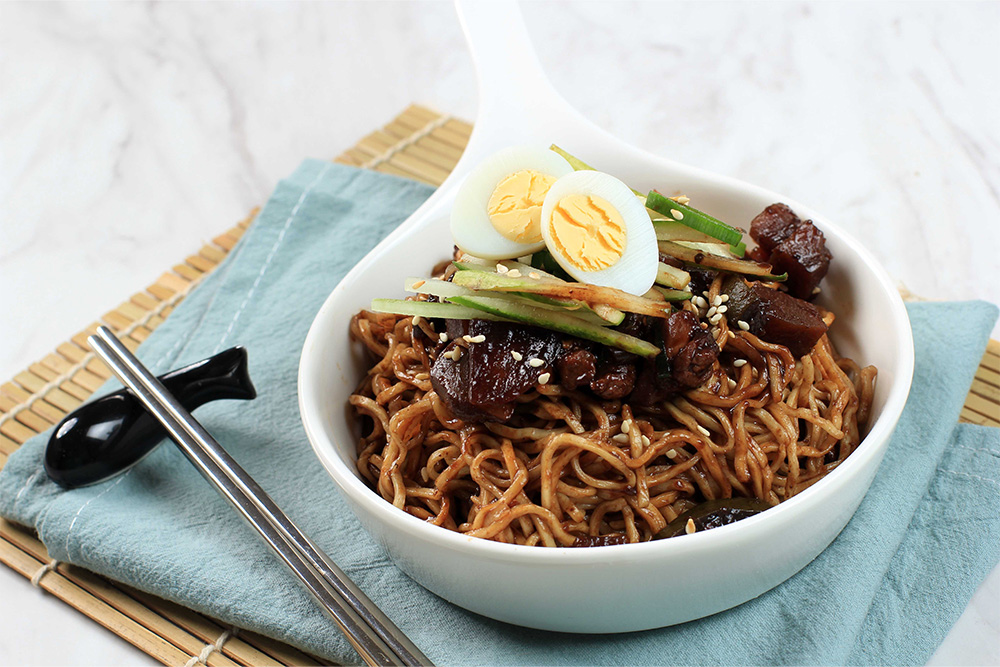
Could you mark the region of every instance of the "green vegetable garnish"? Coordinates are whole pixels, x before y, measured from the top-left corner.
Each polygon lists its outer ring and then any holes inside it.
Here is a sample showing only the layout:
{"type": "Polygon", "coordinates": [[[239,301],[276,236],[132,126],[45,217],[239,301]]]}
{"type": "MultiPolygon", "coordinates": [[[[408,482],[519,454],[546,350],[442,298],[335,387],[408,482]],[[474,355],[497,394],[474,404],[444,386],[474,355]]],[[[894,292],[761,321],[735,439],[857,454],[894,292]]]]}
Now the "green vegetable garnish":
{"type": "Polygon", "coordinates": [[[772,268],[770,264],[760,263],[742,259],[727,258],[710,254],[669,241],[658,241],[658,249],[665,254],[688,263],[708,268],[740,274],[757,276],[767,280],[779,282],[787,279],[787,274],[775,275],[771,274],[772,268]]]}
{"type": "Polygon", "coordinates": [[[646,207],[653,210],[669,219],[673,219],[691,228],[732,245],[735,254],[742,255],[737,249],[742,242],[742,233],[738,230],[701,211],[668,198],[655,191],[650,191],[646,198],[646,207]]]}
{"type": "MultiPolygon", "coordinates": [[[[550,149],[558,154],[565,159],[575,171],[598,171],[598,170],[576,157],[554,144],[550,145],[550,149]]],[[[640,191],[630,188],[637,196],[641,197],[643,196],[640,191]]]]}
{"type": "Polygon", "coordinates": [[[567,281],[575,280],[565,272],[548,250],[542,250],[532,254],[530,263],[532,267],[536,268],[562,280],[567,281]]]}
{"type": "Polygon", "coordinates": [[[653,357],[660,351],[656,346],[643,340],[607,327],[593,325],[567,313],[535,308],[492,296],[480,296],[453,296],[454,303],[474,309],[479,309],[488,314],[506,319],[542,327],[624,350],[645,357],[653,357]]]}

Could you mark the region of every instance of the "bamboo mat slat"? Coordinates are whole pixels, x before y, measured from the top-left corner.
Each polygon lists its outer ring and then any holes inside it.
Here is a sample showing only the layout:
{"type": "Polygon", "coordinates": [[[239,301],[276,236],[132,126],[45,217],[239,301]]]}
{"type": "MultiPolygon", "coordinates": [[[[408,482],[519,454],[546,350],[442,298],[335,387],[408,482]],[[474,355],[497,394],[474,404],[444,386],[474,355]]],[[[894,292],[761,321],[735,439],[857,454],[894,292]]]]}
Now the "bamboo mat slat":
{"type": "MultiPolygon", "coordinates": [[[[184,665],[231,628],[211,618],[68,564],[60,564],[40,578],[39,586],[166,665],[184,665]]],[[[112,373],[91,351],[85,339],[98,327],[96,321],[71,337],[46,356],[0,386],[0,467],[24,441],[51,427],[88,398],[112,373]]],[[[471,124],[413,104],[386,125],[370,133],[335,159],[339,163],[368,168],[439,185],[458,161],[472,130],[471,124]]],[[[222,233],[164,273],[157,280],[99,318],[112,328],[131,350],[136,348],[233,248],[256,216],[256,208],[248,217],[222,233]]],[[[319,660],[281,642],[248,632],[237,632],[206,658],[209,667],[280,665],[293,666],[323,664],[319,660]]],[[[964,422],[1000,427],[1000,341],[990,340],[959,419],[964,422]]],[[[25,528],[0,519],[0,561],[29,579],[51,561],[43,544],[25,528]]]]}

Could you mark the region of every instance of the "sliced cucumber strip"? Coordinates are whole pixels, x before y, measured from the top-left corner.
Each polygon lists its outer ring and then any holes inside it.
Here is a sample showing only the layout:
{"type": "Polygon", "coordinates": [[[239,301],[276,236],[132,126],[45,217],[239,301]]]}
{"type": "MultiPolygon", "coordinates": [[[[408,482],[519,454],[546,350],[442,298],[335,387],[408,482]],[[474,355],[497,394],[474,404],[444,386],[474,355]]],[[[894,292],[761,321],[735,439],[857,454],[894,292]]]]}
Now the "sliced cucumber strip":
{"type": "Polygon", "coordinates": [[[680,290],[662,287],[658,285],[654,285],[653,289],[657,290],[664,298],[664,299],[669,302],[689,300],[693,295],[691,292],[680,290]]]}
{"type": "Polygon", "coordinates": [[[646,200],[646,207],[663,215],[668,219],[672,218],[696,230],[722,241],[735,246],[742,242],[742,233],[731,226],[705,213],[674,201],[655,191],[649,191],[646,200]]]}
{"type": "MultiPolygon", "coordinates": [[[[562,299],[551,297],[546,297],[536,294],[525,293],[524,295],[544,303],[561,304],[568,308],[576,304],[584,308],[590,309],[608,324],[617,325],[623,321],[625,316],[623,312],[606,304],[599,303],[589,304],[581,300],[562,299]]],[[[531,273],[537,273],[540,278],[546,278],[556,282],[568,282],[559,277],[534,266],[512,261],[497,262],[509,270],[516,269],[520,272],[521,277],[530,277],[531,273]]],[[[472,263],[462,261],[453,263],[461,271],[488,271],[485,267],[472,263]]]]}
{"type": "Polygon", "coordinates": [[[688,241],[674,241],[679,245],[708,254],[731,259],[737,259],[736,255],[731,250],[731,245],[724,243],[713,242],[707,243],[703,243],[688,241]]]}
{"type": "Polygon", "coordinates": [[[479,309],[494,316],[545,328],[617,348],[645,357],[654,357],[659,351],[658,347],[641,339],[604,327],[592,325],[570,314],[561,312],[533,307],[490,296],[453,296],[454,303],[470,308],[479,309]]]}
{"type": "Polygon", "coordinates": [[[700,266],[739,274],[759,276],[767,280],[782,281],[787,278],[787,274],[771,275],[772,266],[768,264],[753,262],[748,260],[734,259],[716,256],[669,241],[659,241],[658,246],[660,251],[674,258],[700,266]]]}
{"type": "Polygon", "coordinates": [[[621,324],[625,317],[625,313],[618,309],[612,307],[606,304],[593,304],[591,307],[596,314],[602,319],[612,325],[616,325],[621,324]]]}
{"type": "Polygon", "coordinates": [[[655,283],[661,285],[671,288],[682,290],[687,288],[690,282],[690,274],[683,270],[669,265],[659,261],[655,283]]]}
{"type": "Polygon", "coordinates": [[[472,290],[460,286],[448,281],[437,279],[423,279],[410,277],[406,279],[404,286],[405,291],[431,295],[441,298],[446,298],[451,296],[473,294],[472,290]]]}
{"type": "Polygon", "coordinates": [[[649,315],[656,317],[667,317],[661,304],[612,288],[579,283],[564,282],[547,279],[535,279],[519,277],[512,278],[506,275],[470,270],[463,270],[454,274],[453,281],[462,286],[477,290],[505,292],[524,292],[580,301],[590,304],[605,304],[615,309],[649,315]]]}
{"type": "Polygon", "coordinates": [[[719,243],[718,239],[695,229],[671,218],[669,220],[665,219],[653,220],[652,223],[658,240],[677,241],[684,241],[708,243],[719,243]]]}
{"type": "Polygon", "coordinates": [[[452,303],[446,303],[392,299],[372,299],[371,310],[375,312],[432,318],[454,319],[458,320],[481,319],[500,320],[505,319],[480,310],[471,308],[452,303]]]}
{"type": "Polygon", "coordinates": [[[543,250],[533,254],[531,260],[531,265],[535,270],[544,272],[547,275],[566,281],[572,281],[572,279],[558,263],[548,250],[543,250]]]}

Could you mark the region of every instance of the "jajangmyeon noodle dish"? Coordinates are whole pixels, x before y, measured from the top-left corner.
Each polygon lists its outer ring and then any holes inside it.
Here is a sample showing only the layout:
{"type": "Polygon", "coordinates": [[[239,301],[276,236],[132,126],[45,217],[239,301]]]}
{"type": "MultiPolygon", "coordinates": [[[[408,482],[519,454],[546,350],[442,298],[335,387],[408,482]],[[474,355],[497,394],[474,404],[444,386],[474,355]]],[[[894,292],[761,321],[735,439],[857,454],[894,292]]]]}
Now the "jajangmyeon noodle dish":
{"type": "Polygon", "coordinates": [[[807,489],[844,461],[859,445],[871,408],[877,370],[839,355],[827,335],[836,315],[815,303],[832,259],[821,230],[780,202],[768,206],[749,222],[750,250],[741,230],[705,213],[668,183],[645,195],[555,147],[505,149],[483,163],[463,183],[450,214],[453,258],[405,281],[406,299],[377,299],[351,319],[351,333],[371,362],[349,403],[358,422],[357,469],[373,490],[398,508],[424,521],[470,536],[523,545],[589,547],[664,539],[707,530],[759,513],[807,489]]]}

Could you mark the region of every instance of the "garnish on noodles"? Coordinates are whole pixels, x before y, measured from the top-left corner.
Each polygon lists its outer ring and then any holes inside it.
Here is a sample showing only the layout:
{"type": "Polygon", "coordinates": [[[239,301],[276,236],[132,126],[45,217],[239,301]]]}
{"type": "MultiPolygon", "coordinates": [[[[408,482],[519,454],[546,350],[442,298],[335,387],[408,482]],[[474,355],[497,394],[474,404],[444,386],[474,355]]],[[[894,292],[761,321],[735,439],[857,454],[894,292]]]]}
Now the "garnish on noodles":
{"type": "Polygon", "coordinates": [[[407,299],[378,299],[350,320],[352,337],[363,345],[371,365],[349,401],[362,429],[357,449],[359,473],[382,498],[420,519],[466,535],[515,544],[550,546],[603,546],[683,536],[750,517],[807,489],[844,461],[859,445],[871,408],[877,369],[838,355],[827,335],[835,314],[813,303],[832,258],[821,231],[783,204],[772,204],[750,222],[749,235],[757,245],[747,251],[742,231],[690,206],[687,196],[642,195],[553,146],[553,152],[522,149],[503,151],[471,174],[457,196],[452,218],[454,258],[435,267],[430,277],[406,279],[407,299]]]}

